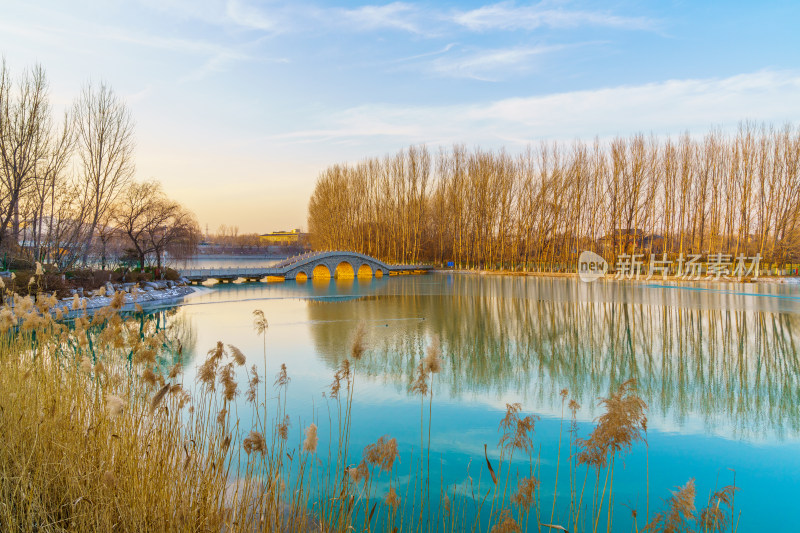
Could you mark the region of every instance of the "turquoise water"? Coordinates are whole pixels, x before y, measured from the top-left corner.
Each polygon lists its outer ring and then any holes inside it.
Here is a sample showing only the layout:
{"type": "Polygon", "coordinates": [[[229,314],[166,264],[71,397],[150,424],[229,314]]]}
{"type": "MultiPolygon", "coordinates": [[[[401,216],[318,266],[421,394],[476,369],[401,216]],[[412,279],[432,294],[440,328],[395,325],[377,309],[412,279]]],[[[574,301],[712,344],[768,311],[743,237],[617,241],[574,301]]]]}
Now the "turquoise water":
{"type": "MultiPolygon", "coordinates": [[[[586,437],[600,412],[596,400],[627,378],[636,378],[640,393],[648,405],[648,446],[637,443],[614,473],[614,530],[630,531],[630,507],[638,511],[640,528],[646,511],[648,474],[650,514],[662,508],[670,490],[694,477],[697,485],[697,506],[704,507],[711,490],[736,481],[736,512],[742,512],[738,531],[794,531],[800,528],[800,513],[794,501],[800,478],[800,366],[797,351],[800,340],[800,290],[793,286],[714,283],[674,286],[643,282],[599,282],[588,285],[572,279],[435,274],[366,280],[265,284],[218,285],[190,297],[171,319],[180,332],[186,356],[197,365],[218,340],[238,346],[270,379],[284,362],[292,380],[287,389],[291,445],[302,442],[302,429],[313,421],[320,425],[320,457],[327,457],[328,391],[335,371],[348,354],[356,327],[365,324],[368,350],[357,363],[349,464],[357,464],[364,446],[387,434],[397,439],[400,452],[396,478],[405,483],[416,469],[420,445],[420,397],[408,392],[414,369],[434,336],[440,338],[445,365],[433,382],[430,447],[431,497],[436,510],[441,487],[453,496],[486,492],[492,483],[485,465],[484,443],[493,462],[498,467],[498,427],[507,403],[521,402],[524,413],[541,417],[535,428],[534,443],[540,466],[542,521],[550,521],[562,409],[559,393],[564,387],[581,406],[577,413],[580,435],[586,437]],[[262,339],[253,329],[252,310],[262,308],[269,322],[265,370],[262,339]]],[[[555,523],[568,511],[566,466],[568,413],[565,421],[555,523]]],[[[405,513],[412,513],[411,495],[399,490],[405,513]]],[[[514,462],[512,470],[527,476],[528,460],[514,462]]],[[[238,409],[241,420],[249,420],[248,407],[240,397],[238,409]]],[[[373,487],[381,497],[388,478],[382,477],[373,487]]],[[[187,364],[186,382],[194,381],[194,364],[187,364]]]]}

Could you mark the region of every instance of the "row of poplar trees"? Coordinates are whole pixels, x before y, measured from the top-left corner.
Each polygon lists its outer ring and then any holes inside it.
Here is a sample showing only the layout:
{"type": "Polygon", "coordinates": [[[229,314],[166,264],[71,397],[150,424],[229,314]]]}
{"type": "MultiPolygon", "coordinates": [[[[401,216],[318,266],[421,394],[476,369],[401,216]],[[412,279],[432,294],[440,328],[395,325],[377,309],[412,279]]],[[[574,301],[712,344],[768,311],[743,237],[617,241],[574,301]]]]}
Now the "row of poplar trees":
{"type": "Polygon", "coordinates": [[[51,263],[62,268],[99,261],[104,267],[109,250],[127,249],[130,255],[143,264],[148,257],[159,266],[169,247],[176,249],[195,248],[199,229],[193,214],[165,196],[158,182],[134,182],[134,121],[124,101],[106,84],[85,85],[73,103],[61,113],[55,113],[50,101],[48,81],[44,69],[37,64],[14,78],[4,59],[0,63],[0,251],[4,258],[10,256],[51,263]]]}
{"type": "Polygon", "coordinates": [[[643,253],[667,254],[672,260],[680,254],[762,255],[761,264],[784,265],[800,261],[800,131],[789,124],[781,128],[744,122],[734,135],[713,131],[698,139],[689,135],[664,139],[639,135],[602,142],[544,143],[513,155],[505,151],[469,150],[460,144],[433,154],[424,146],[412,147],[390,156],[367,159],[355,165],[334,165],[321,172],[309,204],[308,223],[314,249],[344,249],[365,253],[393,263],[429,263],[493,269],[563,271],[574,269],[581,250],[597,251],[612,264],[620,254],[643,253]]]}

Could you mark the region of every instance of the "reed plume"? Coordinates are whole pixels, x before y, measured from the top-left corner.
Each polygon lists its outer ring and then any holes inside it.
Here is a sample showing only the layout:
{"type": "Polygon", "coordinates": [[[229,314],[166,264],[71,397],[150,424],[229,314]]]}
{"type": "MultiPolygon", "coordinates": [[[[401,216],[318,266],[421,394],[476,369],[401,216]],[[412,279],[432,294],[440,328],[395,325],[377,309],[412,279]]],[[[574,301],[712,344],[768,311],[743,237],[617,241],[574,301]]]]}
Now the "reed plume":
{"type": "Polygon", "coordinates": [[[278,435],[285,441],[288,437],[288,432],[290,425],[290,417],[287,415],[285,415],[282,421],[277,428],[278,435]]]}
{"type": "Polygon", "coordinates": [[[396,492],[394,487],[390,487],[390,488],[385,497],[385,503],[393,509],[397,509],[399,506],[401,501],[399,497],[396,492]]]}
{"type": "Polygon", "coordinates": [[[699,524],[702,530],[708,533],[712,533],[721,532],[727,529],[728,523],[727,517],[729,512],[733,511],[733,503],[735,492],[739,490],[735,485],[728,485],[722,489],[713,493],[709,499],[708,506],[701,511],[699,517],[699,524]]]}
{"type": "Polygon", "coordinates": [[[317,448],[318,443],[317,428],[316,424],[312,423],[305,430],[305,437],[302,448],[304,452],[315,453],[317,448]]]}
{"type": "Polygon", "coordinates": [[[238,384],[235,379],[233,366],[233,362],[232,362],[220,367],[218,371],[218,381],[223,387],[225,401],[232,402],[238,393],[238,384]]]}
{"type": "Polygon", "coordinates": [[[108,414],[115,417],[119,416],[123,413],[125,405],[125,401],[117,396],[109,393],[106,397],[106,409],[108,414]]]}
{"type": "Polygon", "coordinates": [[[647,426],[647,420],[644,412],[648,405],[634,392],[635,380],[631,379],[622,383],[616,392],[612,393],[608,398],[601,399],[599,403],[607,409],[597,420],[597,425],[587,440],[579,440],[581,451],[578,456],[579,463],[586,464],[600,468],[604,468],[611,455],[617,452],[630,450],[634,442],[643,440],[643,436],[647,426]]]}
{"type": "Polygon", "coordinates": [[[365,345],[365,341],[366,331],[364,323],[360,323],[355,332],[353,340],[351,346],[351,355],[354,361],[358,361],[362,356],[366,348],[365,345]]]}
{"type": "Polygon", "coordinates": [[[286,365],[285,363],[282,363],[279,372],[276,374],[276,378],[274,384],[275,386],[280,387],[288,385],[292,379],[288,375],[286,365]]]}
{"type": "Polygon", "coordinates": [[[170,384],[166,384],[155,394],[151,402],[150,409],[151,413],[155,412],[163,400],[166,395],[170,390],[171,386],[170,384]]]}
{"type": "Polygon", "coordinates": [[[8,332],[11,328],[15,327],[17,323],[17,318],[11,310],[7,308],[0,309],[0,334],[4,334],[8,332]]]}
{"type": "Polygon", "coordinates": [[[518,524],[511,515],[508,509],[504,509],[500,514],[498,521],[491,529],[491,533],[521,533],[521,530],[518,524]]]}
{"type": "Polygon", "coordinates": [[[261,381],[257,372],[257,368],[254,364],[251,368],[251,376],[248,382],[248,390],[246,394],[246,400],[250,403],[255,403],[257,399],[258,393],[258,386],[261,381]]]}
{"type": "Polygon", "coordinates": [[[252,312],[254,319],[254,327],[257,334],[263,334],[267,332],[268,326],[268,322],[262,310],[257,309],[252,312]]]}
{"type": "Polygon", "coordinates": [[[409,389],[410,392],[418,394],[421,396],[426,396],[429,389],[427,378],[428,380],[428,375],[425,369],[424,361],[420,361],[416,369],[415,374],[416,376],[409,389]]]}
{"type": "Polygon", "coordinates": [[[501,448],[513,450],[516,449],[529,452],[533,446],[532,435],[535,426],[535,422],[539,420],[539,416],[530,416],[520,417],[521,408],[521,404],[517,403],[506,404],[506,416],[502,419],[499,428],[504,432],[498,444],[501,448]]]}
{"type": "Polygon", "coordinates": [[[539,485],[539,481],[534,476],[529,478],[523,478],[519,480],[516,493],[512,497],[512,502],[519,507],[523,509],[527,512],[529,510],[534,497],[535,492],[539,485]]]}
{"type": "Polygon", "coordinates": [[[330,387],[330,397],[334,399],[338,398],[340,393],[341,385],[343,381],[349,384],[349,380],[351,376],[351,367],[348,359],[343,359],[339,369],[334,374],[334,379],[330,387]]]}
{"type": "Polygon", "coordinates": [[[158,377],[153,371],[150,367],[146,367],[142,374],[142,379],[145,383],[151,387],[155,386],[158,382],[158,377]]]}
{"type": "Polygon", "coordinates": [[[246,357],[240,349],[233,345],[228,344],[228,348],[234,360],[238,366],[243,366],[246,362],[246,357]]]}
{"type": "Polygon", "coordinates": [[[667,510],[663,513],[656,514],[652,521],[645,526],[642,531],[649,532],[677,533],[687,530],[690,521],[694,520],[695,504],[695,486],[694,479],[690,479],[685,485],[671,492],[673,494],[666,500],[667,510]]]}
{"type": "Polygon", "coordinates": [[[182,370],[182,365],[179,363],[175,363],[170,369],[168,375],[169,379],[174,379],[179,375],[181,374],[182,370]]]}
{"type": "Polygon", "coordinates": [[[265,438],[260,432],[254,431],[250,431],[249,435],[243,440],[243,448],[248,455],[254,452],[264,455],[268,450],[265,438]]]}
{"type": "Polygon", "coordinates": [[[398,456],[397,442],[395,438],[388,438],[388,436],[382,436],[376,442],[365,447],[364,452],[364,459],[369,465],[378,466],[381,471],[391,471],[395,460],[398,456]]]}
{"type": "Polygon", "coordinates": [[[124,297],[125,293],[121,291],[117,291],[114,295],[110,303],[110,308],[116,310],[120,310],[123,306],[125,302],[124,297]]]}
{"type": "Polygon", "coordinates": [[[439,336],[434,336],[431,342],[426,349],[426,356],[423,361],[424,370],[428,373],[433,374],[440,372],[442,364],[442,352],[439,336]]]}
{"type": "Polygon", "coordinates": [[[353,484],[363,483],[365,486],[368,481],[370,476],[368,464],[363,459],[356,467],[352,467],[348,468],[348,475],[350,479],[353,484]]]}

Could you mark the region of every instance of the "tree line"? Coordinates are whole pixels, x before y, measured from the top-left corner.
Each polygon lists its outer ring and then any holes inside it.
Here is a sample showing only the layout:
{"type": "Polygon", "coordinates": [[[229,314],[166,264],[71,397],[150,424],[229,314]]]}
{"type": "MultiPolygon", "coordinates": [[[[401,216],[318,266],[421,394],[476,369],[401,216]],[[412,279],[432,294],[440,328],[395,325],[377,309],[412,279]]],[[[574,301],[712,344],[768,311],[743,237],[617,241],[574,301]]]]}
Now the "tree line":
{"type": "Polygon", "coordinates": [[[574,271],[581,250],[597,251],[611,264],[623,254],[661,254],[673,259],[681,254],[761,255],[761,263],[782,266],[800,261],[800,131],[791,125],[780,127],[743,123],[733,135],[712,130],[700,139],[685,134],[677,138],[661,139],[640,134],[604,142],[542,143],[517,154],[456,145],[433,154],[426,146],[413,146],[392,155],[328,167],[319,176],[307,210],[309,229],[315,249],[349,249],[397,263],[453,263],[459,267],[537,271],[574,271]]]}
{"type": "Polygon", "coordinates": [[[84,85],[72,104],[57,117],[50,102],[48,79],[40,64],[25,70],[14,79],[4,59],[0,65],[0,250],[3,255],[48,263],[62,269],[99,262],[104,269],[108,259],[125,256],[143,266],[148,261],[161,266],[166,253],[175,254],[189,253],[198,243],[199,227],[193,214],[167,196],[157,181],[134,182],[134,121],[124,101],[105,83],[84,85]]]}

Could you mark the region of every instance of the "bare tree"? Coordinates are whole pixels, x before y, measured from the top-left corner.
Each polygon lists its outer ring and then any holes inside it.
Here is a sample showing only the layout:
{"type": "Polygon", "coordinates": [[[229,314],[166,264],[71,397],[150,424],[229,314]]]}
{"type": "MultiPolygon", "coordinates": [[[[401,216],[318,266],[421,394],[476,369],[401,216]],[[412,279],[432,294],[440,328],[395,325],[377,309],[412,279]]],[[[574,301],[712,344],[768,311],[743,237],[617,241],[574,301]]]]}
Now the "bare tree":
{"type": "Polygon", "coordinates": [[[760,254],[773,270],[796,261],[800,228],[800,131],[788,125],[781,130],[745,124],[732,139],[713,131],[698,141],[687,135],[662,141],[640,135],[615,139],[605,146],[596,140],[591,146],[578,141],[568,150],[557,144],[542,144],[513,159],[506,154],[454,146],[450,151],[440,151],[433,166],[425,148],[413,147],[382,158],[372,158],[355,166],[335,165],[322,172],[309,204],[309,227],[315,249],[350,248],[393,262],[431,261],[469,267],[558,271],[574,268],[580,249],[598,250],[613,264],[619,254],[667,254],[673,261],[683,254],[760,254]]]}
{"type": "Polygon", "coordinates": [[[0,65],[0,245],[4,244],[9,226],[11,226],[11,237],[15,243],[19,241],[20,218],[20,199],[35,182],[38,168],[47,158],[49,126],[49,107],[47,99],[47,83],[44,71],[39,64],[23,74],[15,90],[4,59],[0,65]]]}
{"type": "Polygon", "coordinates": [[[148,212],[152,198],[153,189],[159,187],[158,183],[151,182],[137,183],[133,182],[127,186],[114,204],[113,213],[113,220],[117,227],[126,235],[138,258],[140,267],[144,267],[147,254],[151,251],[147,237],[148,219],[148,212]]]}
{"type": "Polygon", "coordinates": [[[73,152],[74,137],[69,113],[65,113],[60,131],[50,131],[46,140],[45,159],[37,168],[33,184],[23,196],[20,203],[25,205],[21,211],[24,215],[29,250],[34,259],[42,261],[53,256],[54,248],[53,227],[59,223],[55,218],[56,210],[60,208],[57,204],[58,197],[57,192],[60,186],[69,180],[66,172],[73,152]]]}
{"type": "Polygon", "coordinates": [[[157,267],[162,268],[165,251],[170,251],[177,255],[185,256],[195,252],[200,234],[199,226],[193,213],[189,212],[178,203],[169,199],[164,193],[160,183],[156,181],[130,183],[123,191],[114,205],[112,218],[119,231],[125,235],[136,253],[141,267],[145,266],[148,254],[154,254],[157,267]]]}
{"type": "Polygon", "coordinates": [[[92,242],[98,225],[106,212],[133,176],[134,168],[133,154],[134,146],[134,127],[133,120],[127,107],[106,84],[102,83],[97,88],[87,83],[73,106],[79,155],[82,163],[82,176],[86,190],[89,207],[88,231],[84,252],[84,258],[91,252],[92,242]]]}
{"type": "Polygon", "coordinates": [[[161,270],[165,252],[170,250],[187,255],[199,241],[199,226],[193,214],[185,209],[178,203],[167,198],[157,185],[154,189],[147,211],[145,235],[149,243],[149,247],[155,256],[156,266],[161,270]]]}

